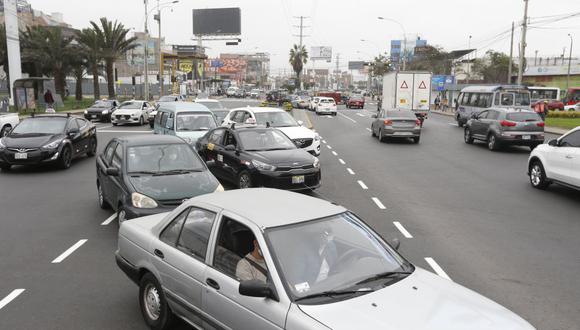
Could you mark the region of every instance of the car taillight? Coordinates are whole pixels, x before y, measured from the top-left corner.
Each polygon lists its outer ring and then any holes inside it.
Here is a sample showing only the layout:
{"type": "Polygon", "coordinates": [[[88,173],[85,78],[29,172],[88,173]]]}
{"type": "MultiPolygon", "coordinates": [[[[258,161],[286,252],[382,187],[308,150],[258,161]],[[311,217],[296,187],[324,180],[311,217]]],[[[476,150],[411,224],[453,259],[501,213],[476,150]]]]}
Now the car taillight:
{"type": "Polygon", "coordinates": [[[416,126],[421,126],[421,122],[418,118],[416,121],[416,126]]]}
{"type": "Polygon", "coordinates": [[[545,123],[543,122],[538,122],[537,125],[539,127],[544,127],[545,125],[545,123]]]}
{"type": "Polygon", "coordinates": [[[500,125],[504,127],[513,127],[517,125],[515,122],[505,120],[501,120],[503,121],[500,121],[500,125]]]}
{"type": "Polygon", "coordinates": [[[392,121],[390,120],[384,120],[384,124],[385,126],[389,126],[392,125],[392,121]]]}

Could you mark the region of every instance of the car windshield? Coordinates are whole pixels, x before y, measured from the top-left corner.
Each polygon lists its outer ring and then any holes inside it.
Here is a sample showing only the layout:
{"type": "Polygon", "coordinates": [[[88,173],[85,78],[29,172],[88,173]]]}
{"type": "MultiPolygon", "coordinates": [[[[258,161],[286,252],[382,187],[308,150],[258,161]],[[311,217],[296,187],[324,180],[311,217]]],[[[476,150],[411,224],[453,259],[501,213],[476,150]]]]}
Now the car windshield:
{"type": "Polygon", "coordinates": [[[516,113],[510,113],[506,115],[506,119],[512,121],[518,122],[535,121],[541,121],[541,117],[537,114],[532,112],[518,112],[516,113]]]}
{"type": "Polygon", "coordinates": [[[157,101],[160,102],[172,102],[176,101],[177,98],[174,96],[163,96],[157,101]]]}
{"type": "Polygon", "coordinates": [[[176,131],[206,131],[217,127],[215,120],[211,113],[202,113],[186,112],[178,113],[176,121],[176,131]]]}
{"type": "Polygon", "coordinates": [[[508,93],[501,93],[501,105],[504,106],[513,106],[511,105],[520,106],[529,106],[530,104],[530,94],[527,92],[510,92],[508,93]]]}
{"type": "Polygon", "coordinates": [[[193,151],[186,143],[181,144],[163,144],[157,145],[129,147],[127,150],[127,171],[130,173],[154,173],[174,171],[199,171],[205,169],[199,158],[195,155],[193,151]]]}
{"type": "Polygon", "coordinates": [[[142,103],[140,102],[129,101],[122,103],[119,107],[119,109],[141,109],[142,105],[142,103]]]}
{"type": "Polygon", "coordinates": [[[407,118],[411,118],[416,119],[416,115],[413,112],[405,110],[398,110],[396,111],[387,111],[386,113],[386,117],[392,117],[407,118]]]}
{"type": "Polygon", "coordinates": [[[241,131],[238,133],[243,146],[246,151],[257,151],[276,150],[297,149],[293,142],[280,131],[273,129],[267,130],[251,130],[241,131]]]}
{"type": "Polygon", "coordinates": [[[270,251],[277,262],[277,269],[292,297],[304,303],[320,303],[321,296],[311,300],[307,298],[331,290],[361,290],[368,293],[369,289],[380,288],[401,278],[400,276],[389,277],[380,275],[388,275],[394,272],[404,276],[412,271],[413,267],[396,252],[377,237],[353,214],[347,212],[333,216],[302,223],[274,228],[266,230],[265,235],[270,247],[270,251]]]}
{"type": "Polygon", "coordinates": [[[206,107],[211,110],[218,109],[223,109],[223,107],[219,101],[215,102],[205,101],[197,101],[196,103],[200,104],[206,107]]]}
{"type": "Polygon", "coordinates": [[[67,123],[67,118],[56,117],[52,118],[48,117],[43,118],[38,116],[37,118],[30,118],[22,120],[13,130],[10,134],[60,134],[64,133],[65,128],[67,123]]]}
{"type": "Polygon", "coordinates": [[[112,106],[112,102],[110,101],[97,101],[91,106],[94,108],[110,108],[112,106]]]}
{"type": "Polygon", "coordinates": [[[266,125],[267,122],[273,127],[292,127],[299,126],[295,119],[289,114],[285,112],[266,112],[262,113],[255,113],[256,120],[258,125],[266,125]]]}

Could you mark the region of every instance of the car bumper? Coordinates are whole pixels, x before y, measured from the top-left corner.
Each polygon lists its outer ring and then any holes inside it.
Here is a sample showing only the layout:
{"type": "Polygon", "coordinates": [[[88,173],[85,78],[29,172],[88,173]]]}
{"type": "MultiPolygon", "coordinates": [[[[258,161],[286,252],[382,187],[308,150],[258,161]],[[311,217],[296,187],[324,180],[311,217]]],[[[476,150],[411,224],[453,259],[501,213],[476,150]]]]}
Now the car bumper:
{"type": "Polygon", "coordinates": [[[90,113],[84,114],[84,118],[88,120],[108,121],[110,120],[110,114],[103,114],[100,112],[98,113],[90,113]]]}
{"type": "Polygon", "coordinates": [[[320,187],[321,183],[321,171],[318,169],[312,170],[296,170],[284,172],[257,171],[253,175],[253,180],[256,186],[261,186],[269,188],[274,188],[293,191],[308,190],[320,187]],[[292,183],[293,177],[297,177],[300,176],[304,176],[304,183],[292,183]]]}
{"type": "Polygon", "coordinates": [[[336,109],[318,108],[316,109],[316,113],[337,113],[337,110],[336,109]]]}
{"type": "Polygon", "coordinates": [[[402,128],[384,127],[383,132],[383,136],[390,137],[410,138],[415,137],[419,137],[421,133],[421,129],[419,128],[402,128]]]}
{"type": "Polygon", "coordinates": [[[349,103],[348,106],[351,107],[359,107],[363,108],[364,107],[364,103],[349,103]]]}
{"type": "Polygon", "coordinates": [[[115,116],[114,116],[112,117],[111,118],[111,122],[115,124],[134,124],[139,123],[140,119],[140,117],[131,117],[127,118],[126,116],[121,116],[121,118],[119,118],[115,116]]]}
{"type": "Polygon", "coordinates": [[[133,265],[119,254],[119,253],[118,249],[115,253],[115,257],[117,265],[131,280],[137,284],[139,284],[140,277],[139,270],[138,268],[133,265]]]}
{"type": "Polygon", "coordinates": [[[0,164],[17,165],[36,165],[46,163],[50,163],[58,160],[59,154],[59,149],[53,150],[37,150],[25,153],[27,154],[27,159],[15,159],[16,152],[9,150],[5,150],[0,153],[0,164]]]}
{"type": "Polygon", "coordinates": [[[129,205],[125,204],[124,208],[126,212],[126,219],[133,219],[153,215],[161,213],[168,212],[179,206],[179,204],[167,206],[159,206],[155,208],[137,208],[130,204],[129,205]]]}
{"type": "Polygon", "coordinates": [[[513,133],[503,133],[497,137],[498,142],[505,144],[528,146],[535,145],[543,143],[545,138],[544,134],[521,132],[515,132],[513,133]]]}

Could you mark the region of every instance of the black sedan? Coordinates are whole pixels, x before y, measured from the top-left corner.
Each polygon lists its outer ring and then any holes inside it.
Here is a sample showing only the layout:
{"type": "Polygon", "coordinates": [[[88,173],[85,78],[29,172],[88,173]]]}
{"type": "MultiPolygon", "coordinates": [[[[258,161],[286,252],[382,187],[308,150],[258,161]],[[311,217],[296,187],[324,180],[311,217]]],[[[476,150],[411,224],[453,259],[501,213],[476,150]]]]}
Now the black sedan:
{"type": "Polygon", "coordinates": [[[273,128],[245,127],[237,128],[221,127],[210,131],[196,142],[196,148],[214,175],[222,180],[230,182],[241,188],[258,187],[262,186],[267,187],[291,190],[300,190],[315,189],[321,185],[321,173],[319,160],[304,150],[297,148],[291,140],[279,130],[273,128]]]}
{"type": "Polygon", "coordinates": [[[85,119],[90,120],[98,120],[104,122],[110,122],[111,118],[111,114],[116,110],[119,104],[116,100],[100,100],[95,102],[92,106],[88,108],[84,111],[84,115],[85,119]]]}
{"type": "Polygon", "coordinates": [[[112,208],[116,211],[119,222],[130,219],[170,211],[179,205],[185,200],[199,195],[224,190],[217,180],[210,172],[204,163],[188,144],[178,137],[167,135],[134,135],[115,138],[109,142],[104,151],[97,159],[97,187],[99,204],[103,209],[112,208]]]}
{"type": "Polygon", "coordinates": [[[7,171],[14,165],[35,165],[49,163],[54,163],[63,169],[69,168],[73,159],[82,155],[95,156],[97,145],[96,126],[87,120],[66,115],[43,115],[24,119],[6,136],[0,140],[0,168],[7,171]]]}

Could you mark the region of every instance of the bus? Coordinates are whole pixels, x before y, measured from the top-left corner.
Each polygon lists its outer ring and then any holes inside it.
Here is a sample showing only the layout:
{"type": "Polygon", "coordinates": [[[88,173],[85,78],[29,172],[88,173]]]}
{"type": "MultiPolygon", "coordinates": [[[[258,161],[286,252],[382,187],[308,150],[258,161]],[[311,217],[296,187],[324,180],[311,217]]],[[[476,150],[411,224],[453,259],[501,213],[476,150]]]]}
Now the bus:
{"type": "Polygon", "coordinates": [[[533,104],[539,100],[560,100],[560,88],[554,87],[527,86],[530,93],[531,101],[533,104]]]}

